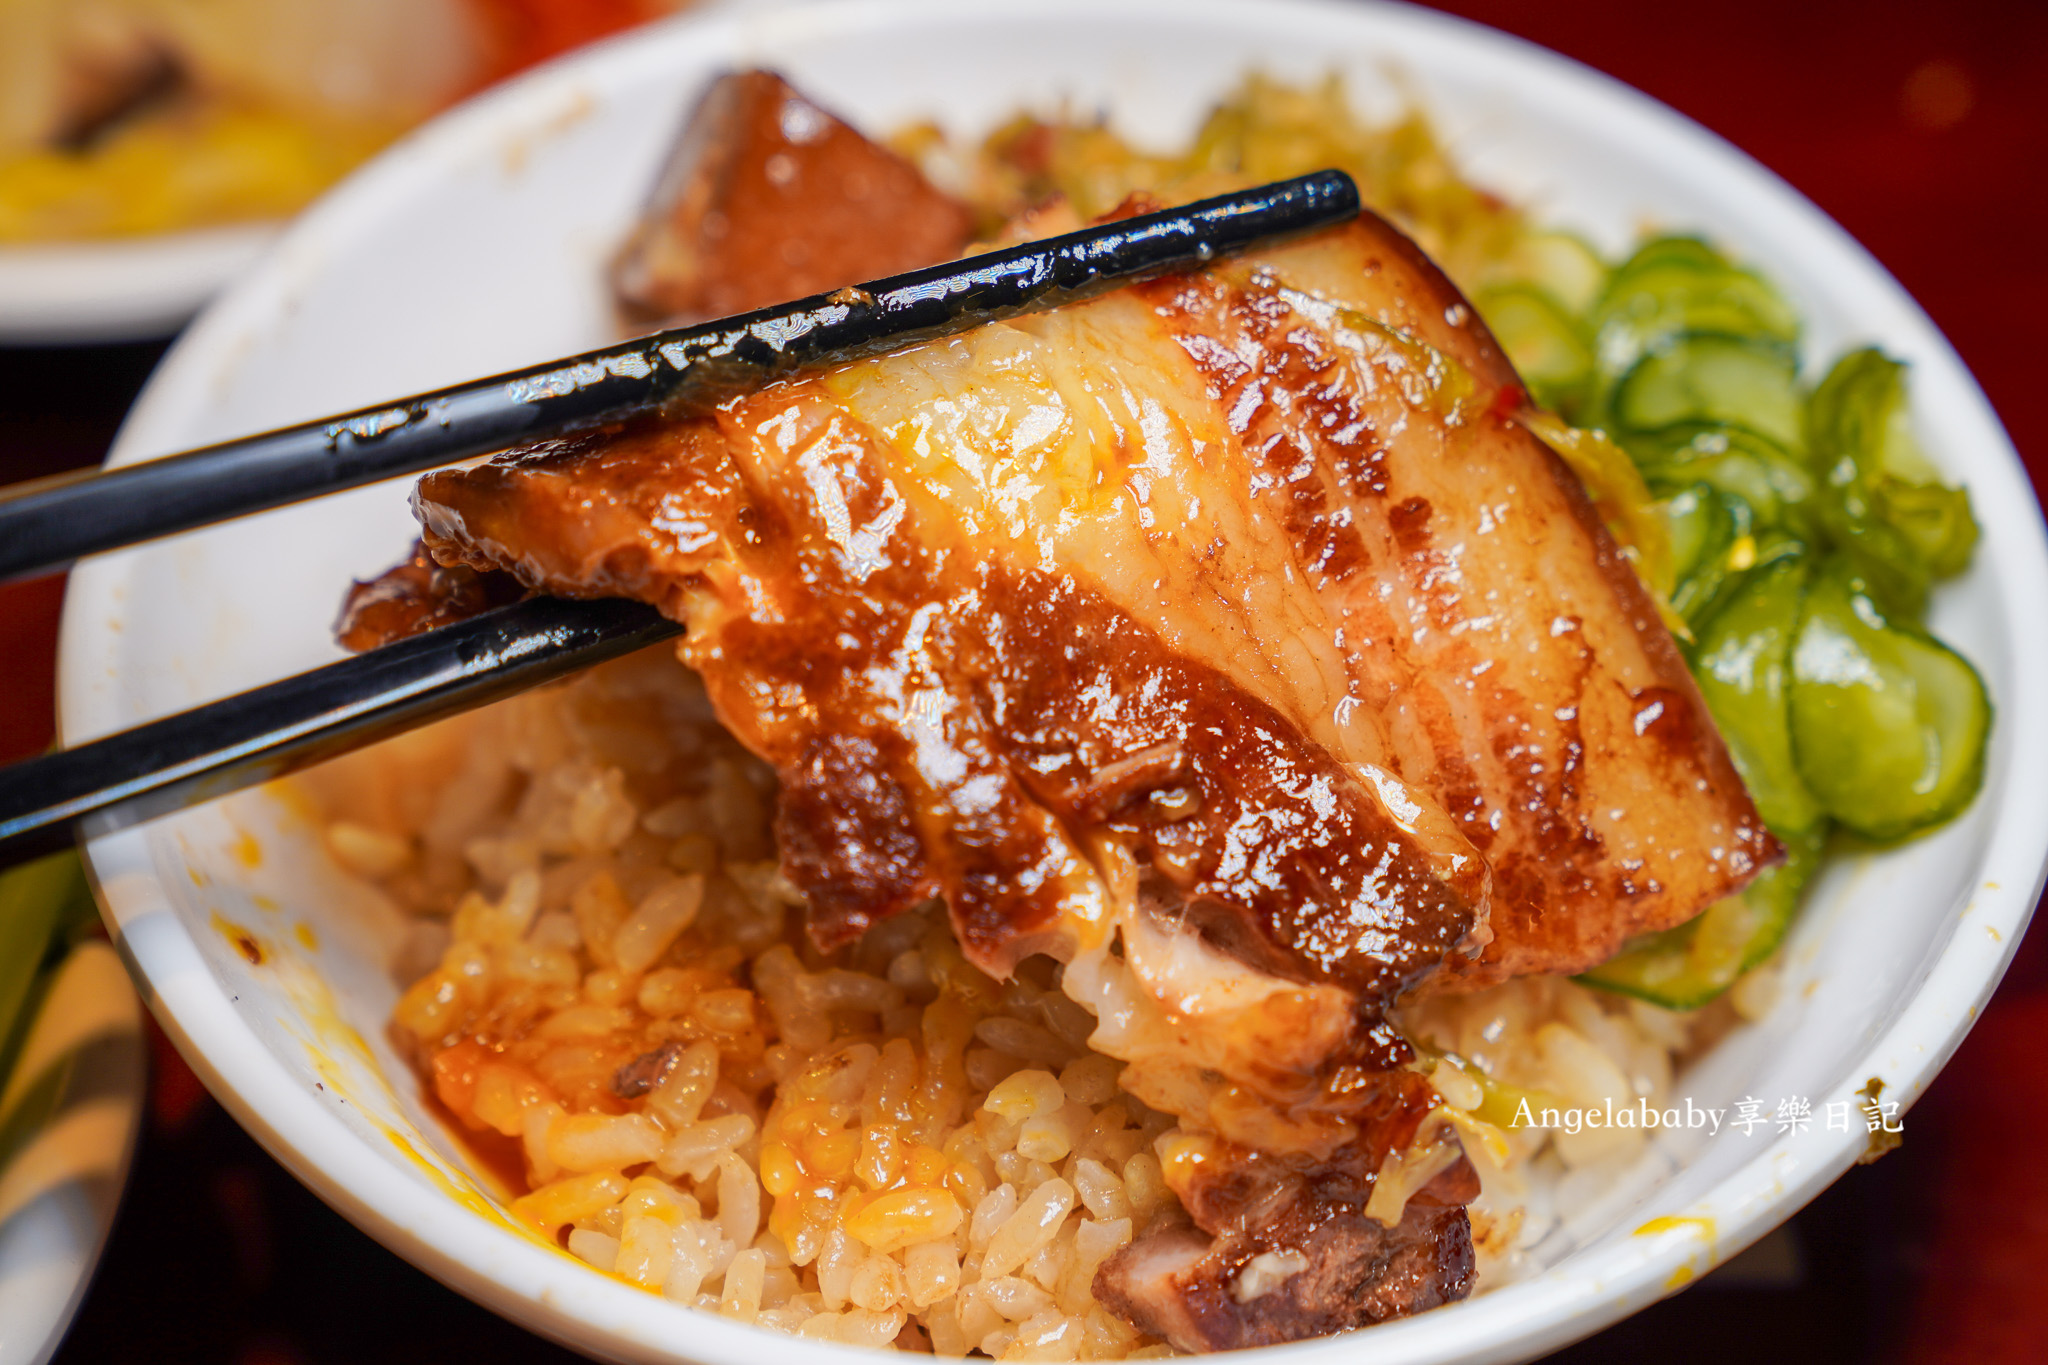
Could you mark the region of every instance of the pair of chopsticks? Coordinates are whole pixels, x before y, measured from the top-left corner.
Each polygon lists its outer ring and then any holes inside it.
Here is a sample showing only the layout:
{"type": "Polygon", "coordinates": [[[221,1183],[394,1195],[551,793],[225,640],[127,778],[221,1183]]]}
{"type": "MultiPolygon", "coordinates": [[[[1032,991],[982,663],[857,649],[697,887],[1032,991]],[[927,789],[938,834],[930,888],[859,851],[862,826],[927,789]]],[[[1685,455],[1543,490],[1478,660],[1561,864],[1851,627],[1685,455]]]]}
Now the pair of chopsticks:
{"type": "MultiPolygon", "coordinates": [[[[664,332],[588,354],[127,467],[0,489],[0,581],[58,569],[91,555],[647,412],[688,415],[781,375],[874,355],[1011,316],[1077,301],[1132,281],[1356,216],[1361,203],[1350,177],[1332,170],[1054,237],[715,322],[664,332]]],[[[228,793],[678,634],[682,628],[639,603],[535,598],[78,747],[0,769],[0,867],[228,793]]]]}

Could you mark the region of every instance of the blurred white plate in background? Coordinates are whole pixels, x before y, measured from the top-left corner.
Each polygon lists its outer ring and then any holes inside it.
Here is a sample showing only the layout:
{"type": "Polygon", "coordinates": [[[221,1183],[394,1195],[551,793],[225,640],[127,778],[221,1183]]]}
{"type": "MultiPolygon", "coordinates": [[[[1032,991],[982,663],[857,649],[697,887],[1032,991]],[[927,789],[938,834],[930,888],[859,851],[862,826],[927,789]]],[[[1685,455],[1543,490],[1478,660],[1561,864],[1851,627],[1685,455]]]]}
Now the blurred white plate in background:
{"type": "Polygon", "coordinates": [[[106,241],[0,247],[0,344],[21,345],[128,341],[174,334],[233,277],[251,264],[280,232],[278,223],[257,223],[106,241]]]}

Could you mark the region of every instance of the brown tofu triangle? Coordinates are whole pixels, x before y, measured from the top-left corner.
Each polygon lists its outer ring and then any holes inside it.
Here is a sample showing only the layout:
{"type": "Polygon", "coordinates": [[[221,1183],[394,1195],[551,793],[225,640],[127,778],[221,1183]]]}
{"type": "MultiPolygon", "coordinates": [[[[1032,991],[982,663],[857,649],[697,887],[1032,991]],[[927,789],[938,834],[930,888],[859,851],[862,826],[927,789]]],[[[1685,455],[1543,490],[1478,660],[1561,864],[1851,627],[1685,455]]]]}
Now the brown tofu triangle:
{"type": "Polygon", "coordinates": [[[733,399],[709,417],[555,441],[423,480],[414,499],[432,557],[566,596],[633,596],[688,624],[682,656],[701,672],[727,726],[781,775],[781,854],[825,947],[932,895],[945,899],[967,955],[997,975],[1033,951],[1064,959],[1063,988],[1098,1014],[1094,1046],[1127,1062],[1122,1083],[1185,1130],[1164,1165],[1192,1226],[1155,1229],[1102,1267],[1096,1292],[1120,1313],[1189,1350],[1285,1340],[1403,1315],[1469,1292],[1471,1169],[1385,1012],[1403,994],[1590,967],[1637,934],[1679,924],[1778,858],[1651,603],[1566,467],[1518,424],[1516,376],[1456,290],[1395,230],[1371,214],[1315,237],[733,399]]]}
{"type": "Polygon", "coordinates": [[[643,318],[686,321],[723,317],[891,275],[951,258],[967,246],[973,225],[969,209],[933,187],[914,166],[813,103],[774,73],[756,70],[727,75],[714,82],[684,126],[637,228],[614,266],[613,284],[626,308],[643,318]]]}

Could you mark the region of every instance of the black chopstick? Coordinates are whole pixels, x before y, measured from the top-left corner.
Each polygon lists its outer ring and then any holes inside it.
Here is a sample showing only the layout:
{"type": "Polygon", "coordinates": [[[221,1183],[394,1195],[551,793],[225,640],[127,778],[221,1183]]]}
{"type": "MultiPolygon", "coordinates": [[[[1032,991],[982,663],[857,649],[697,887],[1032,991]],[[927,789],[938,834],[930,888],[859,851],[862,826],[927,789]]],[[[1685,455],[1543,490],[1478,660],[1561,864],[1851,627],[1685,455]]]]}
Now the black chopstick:
{"type": "Polygon", "coordinates": [[[0,769],[0,869],[69,846],[77,833],[92,838],[252,786],[401,732],[680,634],[683,628],[643,604],[623,600],[575,601],[539,596],[87,744],[0,769]]]}
{"type": "Polygon", "coordinates": [[[1142,276],[1194,264],[1258,241],[1327,225],[1359,213],[1359,194],[1348,176],[1331,170],[929,268],[716,322],[668,331],[578,356],[102,473],[64,476],[0,491],[0,581],[60,569],[79,558],[241,516],[659,409],[683,413],[795,369],[869,356],[985,321],[1074,301],[1142,276]]]}

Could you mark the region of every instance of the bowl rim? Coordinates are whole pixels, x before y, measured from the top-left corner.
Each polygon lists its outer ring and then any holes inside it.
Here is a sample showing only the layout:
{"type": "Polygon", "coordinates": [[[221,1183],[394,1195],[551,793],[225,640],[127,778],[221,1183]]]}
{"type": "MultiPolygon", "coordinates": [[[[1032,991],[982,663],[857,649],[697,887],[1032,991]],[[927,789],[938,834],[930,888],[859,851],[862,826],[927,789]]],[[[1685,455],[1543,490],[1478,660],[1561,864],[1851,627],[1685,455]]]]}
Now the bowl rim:
{"type": "MultiPolygon", "coordinates": [[[[171,910],[157,875],[159,844],[146,826],[92,840],[86,854],[124,958],[174,1043],[241,1123],[306,1184],[373,1236],[446,1283],[559,1342],[624,1358],[741,1361],[765,1348],[795,1361],[831,1347],[687,1311],[472,1216],[421,1209],[414,1185],[298,1084],[240,1018],[171,910]]],[[[2039,617],[2048,601],[2048,539],[2026,471],[1977,385],[1931,321],[1861,245],[1789,185],[1716,135],[1621,82],[1536,45],[1462,19],[1401,4],[1294,0],[1116,0],[1122,17],[1225,28],[1257,23],[1373,32],[1417,48],[1456,48],[1466,59],[1510,71],[1538,97],[1614,118],[1639,145],[1681,157],[1692,172],[1731,196],[1760,232],[1817,256],[1833,275],[1881,301],[1949,400],[1943,415],[1988,452],[1970,476],[2008,603],[2009,642],[2015,676],[2039,676],[2048,664],[2048,633],[2039,617]]],[[[691,13],[565,57],[488,93],[408,135],[317,204],[179,340],[125,422],[110,463],[128,463],[174,444],[186,391],[202,388],[220,355],[273,309],[288,267],[406,198],[410,187],[565,90],[642,70],[689,43],[729,52],[799,37],[962,19],[1100,17],[1102,0],[829,0],[691,13]]],[[[1572,1255],[1565,1265],[1430,1313],[1373,1328],[1372,1351],[1385,1362],[1520,1360],[1566,1345],[1672,1292],[1763,1235],[1846,1169],[1863,1152],[1864,1136],[1814,1130],[1780,1136],[1674,1219],[1572,1255]]],[[[1977,863],[1981,885],[1964,915],[1990,933],[1953,932],[1891,1026],[1872,1040],[1854,1073],[1886,1076],[1890,1094],[1910,1104],[1958,1044],[2005,970],[2042,887],[2048,832],[2048,707],[2030,711],[2019,696],[2003,699],[2001,747],[2015,756],[1977,863]]],[[[127,570],[118,555],[76,569],[63,616],[60,704],[67,743],[135,721],[88,685],[109,650],[106,608],[127,570]]],[[[1276,1347],[1299,1359],[1352,1349],[1340,1336],[1276,1347]]]]}

